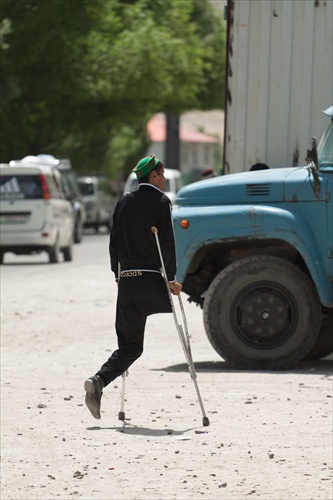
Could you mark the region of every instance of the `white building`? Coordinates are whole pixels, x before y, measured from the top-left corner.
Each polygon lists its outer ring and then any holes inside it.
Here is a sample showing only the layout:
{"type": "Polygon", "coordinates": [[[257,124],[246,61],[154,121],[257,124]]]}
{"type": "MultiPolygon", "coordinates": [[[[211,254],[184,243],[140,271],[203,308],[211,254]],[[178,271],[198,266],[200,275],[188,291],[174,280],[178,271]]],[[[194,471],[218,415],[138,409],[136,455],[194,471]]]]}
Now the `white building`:
{"type": "MultiPolygon", "coordinates": [[[[207,168],[214,168],[221,147],[219,139],[217,137],[186,128],[180,124],[180,128],[179,132],[180,138],[180,169],[185,182],[191,182],[200,179],[200,175],[203,170],[207,168]]],[[[148,133],[151,143],[147,154],[154,154],[165,163],[166,120],[165,114],[157,114],[147,124],[148,133]]],[[[167,167],[172,168],[172,165],[166,165],[167,167]]]]}

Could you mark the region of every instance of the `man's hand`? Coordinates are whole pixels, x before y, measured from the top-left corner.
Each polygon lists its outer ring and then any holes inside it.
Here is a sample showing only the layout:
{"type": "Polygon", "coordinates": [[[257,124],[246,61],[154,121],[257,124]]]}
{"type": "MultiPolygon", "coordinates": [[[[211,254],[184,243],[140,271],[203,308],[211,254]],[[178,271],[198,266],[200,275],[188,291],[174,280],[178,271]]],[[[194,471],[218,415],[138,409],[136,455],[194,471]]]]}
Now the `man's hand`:
{"type": "Polygon", "coordinates": [[[182,285],[179,283],[175,281],[176,282],[169,282],[169,286],[170,290],[173,295],[179,295],[182,289],[182,285]]]}

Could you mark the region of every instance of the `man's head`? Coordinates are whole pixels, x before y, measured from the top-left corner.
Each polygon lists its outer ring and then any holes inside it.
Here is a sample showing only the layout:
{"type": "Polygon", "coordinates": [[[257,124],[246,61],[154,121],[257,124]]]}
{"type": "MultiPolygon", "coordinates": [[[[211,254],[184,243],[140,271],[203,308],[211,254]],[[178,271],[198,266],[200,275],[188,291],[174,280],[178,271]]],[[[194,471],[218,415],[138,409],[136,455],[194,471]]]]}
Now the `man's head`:
{"type": "Polygon", "coordinates": [[[140,160],[133,170],[137,177],[139,184],[144,183],[148,183],[153,185],[164,191],[165,190],[166,180],[164,174],[164,166],[162,162],[153,155],[151,155],[140,160]]]}

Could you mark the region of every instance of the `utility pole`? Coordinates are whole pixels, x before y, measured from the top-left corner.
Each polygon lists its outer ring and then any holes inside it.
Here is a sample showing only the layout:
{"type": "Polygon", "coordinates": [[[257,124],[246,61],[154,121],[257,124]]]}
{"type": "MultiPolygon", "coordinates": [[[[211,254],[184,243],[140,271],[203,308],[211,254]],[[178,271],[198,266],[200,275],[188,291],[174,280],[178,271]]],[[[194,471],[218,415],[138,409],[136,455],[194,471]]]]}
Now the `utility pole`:
{"type": "Polygon", "coordinates": [[[166,136],[165,151],[166,167],[169,168],[180,170],[180,148],[179,125],[179,115],[166,115],[166,136]]]}

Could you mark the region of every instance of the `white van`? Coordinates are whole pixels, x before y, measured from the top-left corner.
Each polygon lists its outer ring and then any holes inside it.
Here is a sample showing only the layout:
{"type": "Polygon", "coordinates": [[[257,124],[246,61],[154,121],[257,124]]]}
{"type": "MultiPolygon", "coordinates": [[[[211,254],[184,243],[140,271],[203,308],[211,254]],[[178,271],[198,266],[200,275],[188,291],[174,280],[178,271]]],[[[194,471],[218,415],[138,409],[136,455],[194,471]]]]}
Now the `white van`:
{"type": "MultiPolygon", "coordinates": [[[[167,181],[165,189],[165,193],[170,199],[173,205],[176,199],[176,195],[178,191],[183,185],[183,181],[181,173],[177,170],[164,168],[164,174],[167,181]]],[[[136,190],[138,186],[138,182],[136,174],[133,171],[129,176],[126,182],[124,189],[124,193],[129,192],[136,190]]]]}
{"type": "Polygon", "coordinates": [[[91,176],[78,176],[78,182],[79,186],[85,206],[86,216],[85,223],[85,227],[90,228],[94,228],[97,233],[100,227],[105,226],[110,229],[112,222],[112,217],[116,201],[114,194],[111,192],[108,179],[102,176],[97,176],[93,175],[91,176]]]}
{"type": "Polygon", "coordinates": [[[39,253],[43,251],[48,253],[50,263],[57,263],[59,259],[59,251],[63,252],[64,261],[72,261],[73,231],[74,222],[72,205],[65,197],[61,175],[56,168],[35,163],[14,161],[12,165],[0,164],[0,261],[2,265],[5,252],[11,252],[18,255],[39,253]]]}

